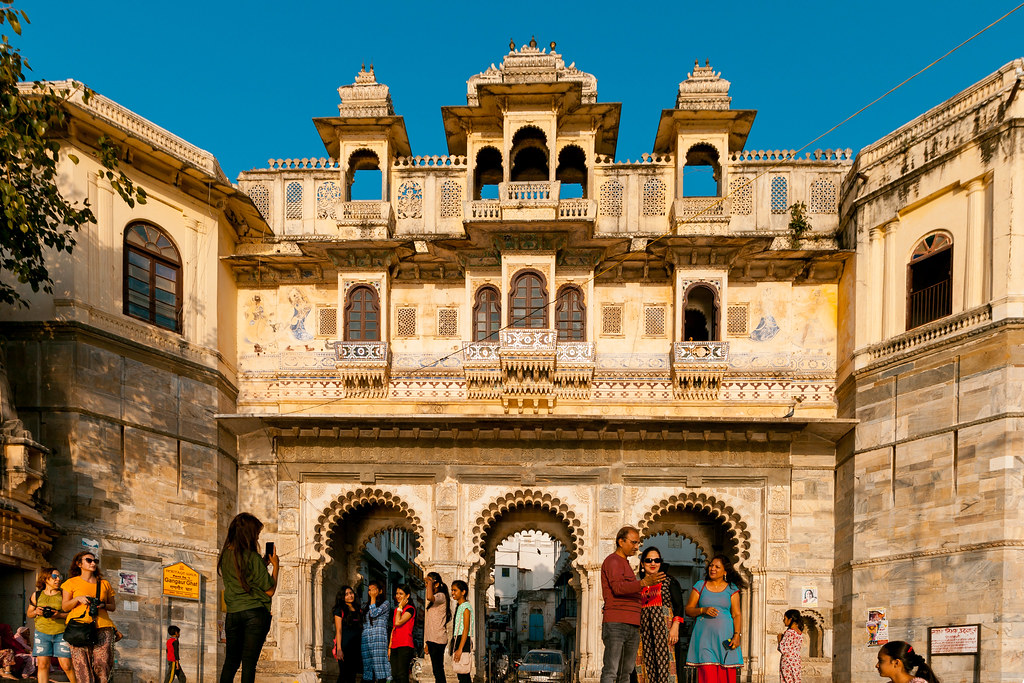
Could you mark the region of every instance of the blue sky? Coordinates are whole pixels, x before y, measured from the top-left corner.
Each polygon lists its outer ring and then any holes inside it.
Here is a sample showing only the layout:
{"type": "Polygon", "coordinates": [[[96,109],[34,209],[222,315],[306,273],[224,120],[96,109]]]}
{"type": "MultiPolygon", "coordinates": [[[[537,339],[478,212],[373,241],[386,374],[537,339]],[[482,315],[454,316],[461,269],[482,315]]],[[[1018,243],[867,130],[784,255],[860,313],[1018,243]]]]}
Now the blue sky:
{"type": "MultiPolygon", "coordinates": [[[[33,78],[78,80],[194,144],[215,154],[232,180],[241,171],[265,166],[268,158],[326,156],[310,118],[337,115],[337,86],[351,83],[362,62],[374,64],[378,80],[389,84],[397,112],[405,117],[414,154],[447,154],[439,107],[465,104],[466,79],[502,59],[512,38],[521,46],[534,34],[541,46],[554,40],[565,60],[598,77],[599,100],[623,102],[617,158],[635,158],[651,149],[661,109],[673,106],[677,86],[697,59],[707,60],[732,83],[733,108],[759,110],[747,149],[791,149],[799,147],[1015,6],[1017,0],[960,2],[690,2],[664,3],[523,1],[509,2],[262,2],[80,2],[23,2],[32,23],[16,41],[33,67],[33,78]]],[[[1023,8],[891,96],[811,147],[861,148],[1024,53],[1024,12],[1023,8]]]]}

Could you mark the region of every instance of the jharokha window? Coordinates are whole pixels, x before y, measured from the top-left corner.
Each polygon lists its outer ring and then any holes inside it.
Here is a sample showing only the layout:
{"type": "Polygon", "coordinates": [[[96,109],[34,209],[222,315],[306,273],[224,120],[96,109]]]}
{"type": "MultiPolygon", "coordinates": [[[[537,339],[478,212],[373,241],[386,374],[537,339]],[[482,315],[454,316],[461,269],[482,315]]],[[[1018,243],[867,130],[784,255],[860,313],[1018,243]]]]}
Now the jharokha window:
{"type": "Polygon", "coordinates": [[[351,288],[348,293],[344,313],[345,319],[344,336],[344,341],[380,341],[380,309],[378,292],[372,286],[358,285],[351,288]]]}
{"type": "Polygon", "coordinates": [[[547,327],[547,294],[541,275],[530,270],[517,275],[513,280],[510,296],[511,320],[511,328],[524,328],[543,329],[547,327]]]}
{"type": "Polygon", "coordinates": [[[907,329],[909,330],[949,315],[952,311],[952,270],[953,244],[949,236],[943,233],[934,233],[926,237],[920,242],[912,253],[907,275],[908,288],[907,301],[907,329]]]}
{"type": "Polygon", "coordinates": [[[477,342],[484,341],[498,342],[498,332],[500,328],[501,312],[499,293],[495,287],[486,286],[478,289],[474,299],[473,314],[473,341],[477,342]]]}
{"type": "Polygon", "coordinates": [[[181,332],[182,294],[182,266],[179,252],[167,235],[161,229],[146,223],[139,222],[128,225],[124,235],[124,276],[123,297],[125,314],[148,322],[162,328],[176,332],[181,332]]]}
{"type": "Polygon", "coordinates": [[[585,310],[583,302],[583,294],[577,286],[565,285],[558,291],[555,315],[559,341],[585,341],[585,310]]]}

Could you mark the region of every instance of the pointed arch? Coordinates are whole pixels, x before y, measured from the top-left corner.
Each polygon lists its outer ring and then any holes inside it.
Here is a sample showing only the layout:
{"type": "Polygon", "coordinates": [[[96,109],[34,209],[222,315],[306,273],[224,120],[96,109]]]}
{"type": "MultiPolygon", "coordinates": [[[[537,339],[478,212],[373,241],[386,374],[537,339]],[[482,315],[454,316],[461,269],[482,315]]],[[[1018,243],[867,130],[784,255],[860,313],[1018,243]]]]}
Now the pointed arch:
{"type": "Polygon", "coordinates": [[[314,550],[319,553],[324,561],[329,561],[336,541],[333,532],[340,522],[361,512],[371,512],[375,509],[390,512],[389,521],[383,526],[376,528],[359,542],[360,550],[374,534],[386,529],[401,528],[410,531],[413,536],[414,550],[418,552],[421,546],[424,535],[423,525],[419,515],[397,495],[379,488],[359,488],[339,496],[326,508],[318,518],[314,536],[314,550]]]}
{"type": "Polygon", "coordinates": [[[702,493],[689,493],[669,497],[654,505],[644,516],[638,526],[643,537],[669,530],[692,540],[708,558],[722,551],[739,564],[750,558],[750,534],[745,523],[733,508],[715,497],[702,493]],[[717,548],[713,546],[714,541],[705,536],[674,527],[669,528],[670,518],[675,513],[690,513],[719,524],[723,532],[721,539],[723,547],[717,548]]]}
{"type": "Polygon", "coordinates": [[[549,514],[558,520],[565,529],[560,533],[551,534],[566,547],[572,559],[577,558],[583,548],[584,534],[580,521],[570,507],[556,497],[538,490],[528,489],[521,489],[509,493],[492,502],[478,515],[473,527],[473,553],[482,557],[503,539],[499,524],[503,517],[511,511],[524,510],[533,510],[549,514]]]}

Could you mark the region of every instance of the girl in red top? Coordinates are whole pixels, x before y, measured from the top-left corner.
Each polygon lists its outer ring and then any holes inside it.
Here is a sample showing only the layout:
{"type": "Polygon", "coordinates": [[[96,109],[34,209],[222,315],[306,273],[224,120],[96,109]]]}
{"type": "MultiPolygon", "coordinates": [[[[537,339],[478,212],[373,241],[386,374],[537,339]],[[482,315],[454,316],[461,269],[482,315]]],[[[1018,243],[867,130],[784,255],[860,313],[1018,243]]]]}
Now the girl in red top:
{"type": "Polygon", "coordinates": [[[410,602],[412,593],[409,585],[401,584],[395,590],[395,599],[396,605],[393,618],[393,627],[389,650],[389,656],[392,672],[393,683],[409,683],[409,678],[414,651],[413,631],[415,619],[415,608],[410,602]]]}

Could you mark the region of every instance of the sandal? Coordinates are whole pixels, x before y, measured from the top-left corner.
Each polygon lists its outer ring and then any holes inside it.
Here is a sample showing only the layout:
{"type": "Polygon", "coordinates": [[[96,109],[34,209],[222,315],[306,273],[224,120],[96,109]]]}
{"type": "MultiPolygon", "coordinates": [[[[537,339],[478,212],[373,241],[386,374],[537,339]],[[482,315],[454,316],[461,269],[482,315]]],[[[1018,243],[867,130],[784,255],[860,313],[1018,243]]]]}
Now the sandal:
{"type": "Polygon", "coordinates": [[[2,671],[4,672],[0,672],[0,677],[7,679],[12,679],[17,680],[17,677],[10,671],[2,671]]]}

